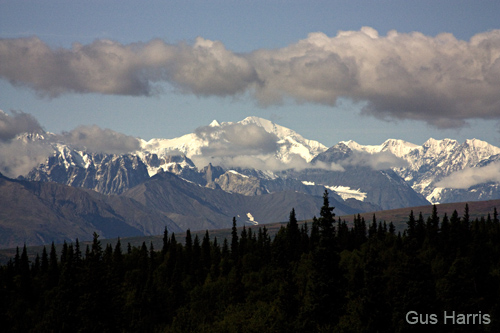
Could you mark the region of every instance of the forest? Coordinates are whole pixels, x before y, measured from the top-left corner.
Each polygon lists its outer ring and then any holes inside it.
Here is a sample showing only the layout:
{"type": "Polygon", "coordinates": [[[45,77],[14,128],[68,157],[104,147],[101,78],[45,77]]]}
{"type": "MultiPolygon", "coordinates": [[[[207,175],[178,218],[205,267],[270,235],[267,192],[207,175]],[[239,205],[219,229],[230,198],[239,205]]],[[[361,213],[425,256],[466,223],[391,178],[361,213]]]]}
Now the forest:
{"type": "Polygon", "coordinates": [[[456,210],[451,216],[438,214],[438,206],[434,206],[432,215],[425,219],[410,212],[405,231],[396,233],[393,224],[377,220],[375,214],[370,222],[358,215],[351,226],[336,217],[325,190],[319,216],[310,223],[299,223],[292,208],[288,222],[273,238],[264,226],[238,229],[234,218],[230,239],[212,239],[207,231],[204,237],[192,237],[189,229],[183,242],[177,241],[175,234],[165,231],[161,250],[145,243],[138,247],[121,244],[102,246],[96,232],[91,245],[81,248],[79,242],[64,245],[61,253],[57,253],[54,244],[30,261],[25,245],[6,265],[0,266],[0,328],[5,332],[420,332],[424,330],[431,332],[500,332],[500,223],[496,209],[486,216],[471,220],[467,204],[461,217],[456,210]]]}

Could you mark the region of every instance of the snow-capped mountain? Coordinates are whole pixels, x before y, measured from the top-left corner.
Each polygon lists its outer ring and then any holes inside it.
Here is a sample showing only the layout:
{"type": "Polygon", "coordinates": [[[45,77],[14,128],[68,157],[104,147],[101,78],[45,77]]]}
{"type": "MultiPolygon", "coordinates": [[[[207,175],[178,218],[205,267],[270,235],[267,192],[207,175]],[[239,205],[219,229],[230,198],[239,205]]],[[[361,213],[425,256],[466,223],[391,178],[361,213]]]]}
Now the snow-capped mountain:
{"type": "MultiPolygon", "coordinates": [[[[286,164],[292,162],[294,154],[309,162],[318,154],[327,150],[327,147],[317,141],[305,139],[301,135],[290,129],[276,124],[268,120],[257,117],[248,117],[239,122],[219,122],[215,120],[209,125],[198,129],[193,133],[187,134],[177,138],[169,139],[152,139],[148,141],[142,140],[139,154],[150,153],[160,156],[182,154],[190,158],[203,155],[206,159],[212,153],[220,158],[220,149],[229,146],[238,146],[245,150],[252,148],[251,153],[259,158],[268,158],[270,154],[280,162],[286,164]],[[254,146],[250,140],[256,137],[262,141],[263,147],[254,146]],[[237,137],[241,133],[249,136],[249,141],[244,141],[245,138],[237,137]],[[259,130],[271,135],[263,137],[259,130]]],[[[202,168],[205,165],[197,165],[202,168]]]]}
{"type": "Polygon", "coordinates": [[[303,138],[301,135],[290,129],[276,124],[275,123],[265,119],[256,117],[248,117],[238,123],[246,125],[247,124],[254,124],[262,128],[267,132],[276,135],[279,139],[278,144],[279,150],[276,155],[280,160],[286,163],[290,162],[292,153],[298,155],[308,162],[309,162],[318,154],[327,150],[328,148],[322,144],[316,141],[303,138]]]}
{"type": "MultiPolygon", "coordinates": [[[[301,218],[308,218],[317,214],[322,201],[322,195],[326,188],[337,215],[349,214],[438,203],[496,199],[500,199],[500,148],[478,139],[467,140],[463,143],[448,139],[440,140],[430,139],[420,146],[401,140],[390,139],[379,145],[361,145],[353,141],[343,141],[329,148],[316,141],[306,139],[292,130],[261,118],[249,117],[239,122],[216,122],[197,128],[193,133],[172,139],[138,140],[129,153],[97,153],[73,142],[65,142],[66,136],[42,132],[22,134],[0,149],[0,171],[11,178],[13,173],[22,175],[21,179],[10,183],[41,190],[32,192],[31,202],[42,202],[48,210],[44,216],[59,216],[61,210],[109,236],[122,231],[146,234],[157,233],[166,224],[174,230],[219,228],[230,226],[232,216],[237,216],[239,222],[251,224],[285,220],[290,209],[294,207],[301,218]],[[44,182],[53,182],[84,189],[74,189],[44,182]],[[65,198],[68,192],[75,198],[65,198]],[[82,197],[90,198],[82,203],[82,197]]],[[[7,187],[4,194],[8,197],[10,193],[7,187]]],[[[24,210],[21,203],[16,209],[24,210]]]]}
{"type": "Polygon", "coordinates": [[[37,133],[19,137],[25,147],[35,143],[48,149],[46,160],[24,177],[30,180],[55,181],[69,185],[93,189],[102,193],[120,193],[148,179],[161,171],[174,173],[183,179],[204,187],[223,189],[228,192],[249,195],[258,195],[290,190],[319,196],[326,187],[339,200],[352,198],[364,202],[375,204],[383,208],[425,203],[409,191],[408,187],[433,203],[463,200],[484,200],[499,197],[500,167],[495,168],[500,159],[500,148],[477,139],[467,140],[462,144],[450,139],[439,140],[431,139],[420,145],[400,140],[390,139],[379,145],[361,145],[353,141],[344,141],[329,149],[317,141],[306,139],[294,131],[259,117],[248,117],[238,122],[219,122],[215,120],[208,125],[197,128],[194,132],[177,138],[140,141],[140,150],[123,155],[98,154],[74,148],[63,142],[55,142],[50,133],[37,133]],[[389,188],[391,195],[383,195],[389,188]]]}
{"type": "Polygon", "coordinates": [[[389,139],[379,146],[368,146],[360,145],[353,141],[344,142],[350,149],[371,153],[388,151],[408,162],[407,166],[393,169],[415,190],[423,195],[432,203],[474,200],[496,199],[500,195],[496,182],[500,181],[500,172],[486,179],[477,176],[485,166],[496,163],[500,160],[500,148],[483,141],[476,139],[467,140],[461,144],[457,141],[449,139],[437,140],[431,138],[420,146],[400,140],[389,139]],[[465,182],[466,178],[473,178],[477,180],[466,179],[470,182],[465,182]],[[466,187],[465,183],[471,185],[466,187]],[[467,191],[470,186],[471,190],[467,191]]]}
{"type": "Polygon", "coordinates": [[[75,150],[65,145],[55,144],[56,151],[48,158],[46,162],[41,164],[26,175],[26,179],[34,181],[51,181],[75,187],[81,187],[91,189],[104,194],[120,194],[129,188],[139,184],[148,179],[147,167],[137,155],[128,154],[126,155],[120,155],[96,153],[89,153],[75,150]]]}
{"type": "MultiPolygon", "coordinates": [[[[313,166],[327,163],[341,166],[344,170],[330,170],[319,168],[312,168],[294,172],[290,172],[294,177],[307,182],[313,182],[317,184],[322,184],[327,188],[336,192],[343,197],[349,197],[375,204],[384,209],[392,209],[404,207],[424,205],[428,204],[425,198],[416,192],[396,173],[387,166],[384,160],[387,157],[379,155],[361,154],[341,142],[315,157],[311,162],[313,166]]],[[[379,153],[373,150],[373,154],[379,153]]]]}

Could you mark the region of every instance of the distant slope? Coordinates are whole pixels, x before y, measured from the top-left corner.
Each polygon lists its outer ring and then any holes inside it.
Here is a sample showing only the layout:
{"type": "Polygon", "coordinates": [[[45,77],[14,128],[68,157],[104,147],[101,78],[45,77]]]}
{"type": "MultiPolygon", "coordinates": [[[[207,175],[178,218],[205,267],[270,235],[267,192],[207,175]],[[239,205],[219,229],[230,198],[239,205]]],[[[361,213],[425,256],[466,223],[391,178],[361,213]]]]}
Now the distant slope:
{"type": "MultiPolygon", "coordinates": [[[[292,174],[292,177],[305,181],[331,186],[344,186],[353,189],[358,189],[367,195],[364,201],[378,205],[384,209],[393,209],[397,208],[424,205],[429,203],[422,195],[414,191],[402,178],[389,168],[377,169],[362,163],[352,164],[353,160],[361,160],[367,156],[356,156],[356,152],[344,144],[340,143],[320,154],[312,160],[312,164],[319,163],[334,163],[345,166],[343,171],[334,171],[319,169],[307,169],[292,174]]],[[[365,160],[365,164],[369,164],[365,160]]]]}
{"type": "MultiPolygon", "coordinates": [[[[22,246],[24,242],[28,245],[36,245],[73,241],[77,238],[82,241],[91,239],[94,231],[104,238],[125,237],[162,234],[165,226],[172,232],[227,228],[231,226],[233,216],[238,218],[240,224],[258,224],[287,220],[291,209],[295,208],[299,219],[309,218],[318,213],[322,204],[322,197],[291,191],[251,196],[225,192],[220,189],[207,188],[185,180],[169,172],[162,172],[120,195],[105,195],[94,191],[51,182],[37,182],[11,179],[0,175],[0,248],[22,246]]],[[[363,210],[352,208],[332,198],[331,202],[341,214],[353,214],[363,210]]]]}
{"type": "MultiPolygon", "coordinates": [[[[165,172],[158,174],[147,181],[127,191],[123,195],[134,199],[147,207],[161,211],[183,229],[199,230],[227,228],[231,226],[233,216],[237,217],[240,222],[250,222],[247,213],[251,214],[256,222],[263,223],[286,221],[292,208],[296,209],[298,219],[306,219],[318,214],[322,203],[322,198],[292,191],[286,191],[275,193],[252,196],[246,196],[234,193],[232,194],[219,189],[212,189],[200,186],[183,180],[174,174],[165,172]]],[[[332,204],[341,213],[348,214],[360,211],[335,200],[331,200],[332,204]]]]}
{"type": "Polygon", "coordinates": [[[91,191],[54,183],[33,182],[13,180],[0,175],[0,248],[22,246],[24,242],[28,245],[36,245],[54,242],[72,241],[76,239],[85,240],[91,239],[94,231],[104,238],[122,237],[161,233],[166,224],[172,230],[181,230],[168,217],[148,208],[129,198],[109,197],[91,191]]]}
{"type": "Polygon", "coordinates": [[[420,146],[401,140],[390,139],[379,145],[361,145],[353,141],[344,141],[328,149],[317,141],[309,140],[292,130],[265,119],[254,117],[248,117],[238,122],[213,122],[209,125],[196,128],[194,132],[174,139],[159,138],[148,141],[140,140],[140,148],[130,154],[120,155],[96,153],[73,147],[70,143],[57,142],[49,132],[42,135],[27,134],[16,139],[22,141],[23,145],[47,148],[48,159],[23,177],[29,180],[58,182],[63,184],[91,189],[104,194],[120,194],[154,176],[158,170],[169,171],[200,185],[246,195],[258,195],[269,192],[297,191],[311,195],[320,195],[325,187],[338,195],[337,200],[352,198],[386,209],[424,205],[426,200],[430,203],[444,203],[474,200],[490,200],[500,198],[500,148],[475,138],[461,143],[450,139],[436,140],[431,138],[420,146]],[[233,171],[252,177],[244,179],[233,171]]]}
{"type": "MultiPolygon", "coordinates": [[[[431,217],[433,206],[431,205],[427,205],[423,206],[420,206],[373,212],[359,214],[369,223],[371,223],[374,213],[378,221],[382,222],[385,221],[388,223],[393,222],[397,230],[401,231],[405,229],[408,218],[412,209],[416,219],[421,212],[425,221],[430,215],[431,217]]],[[[438,214],[442,220],[445,212],[449,218],[456,209],[459,217],[463,216],[466,204],[468,203],[470,219],[474,219],[487,216],[489,213],[493,219],[494,208],[497,208],[500,212],[500,200],[477,201],[454,203],[440,204],[436,206],[438,214]]],[[[353,215],[341,216],[348,222],[352,222],[353,218],[353,215]]]]}

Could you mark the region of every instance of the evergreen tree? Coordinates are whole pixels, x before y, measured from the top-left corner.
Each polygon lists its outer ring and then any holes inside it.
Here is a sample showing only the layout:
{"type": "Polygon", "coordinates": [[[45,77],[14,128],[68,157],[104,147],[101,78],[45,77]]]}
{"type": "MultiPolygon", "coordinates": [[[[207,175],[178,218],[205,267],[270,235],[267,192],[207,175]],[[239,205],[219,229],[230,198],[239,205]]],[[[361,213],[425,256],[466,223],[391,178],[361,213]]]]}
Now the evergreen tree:
{"type": "Polygon", "coordinates": [[[233,217],[232,225],[231,238],[231,258],[232,256],[233,260],[237,260],[238,256],[239,240],[236,224],[236,219],[237,218],[233,217]]]}
{"type": "Polygon", "coordinates": [[[321,237],[324,241],[328,242],[332,240],[334,236],[334,226],[333,228],[335,214],[333,213],[334,207],[330,207],[328,195],[328,191],[325,189],[323,196],[323,206],[321,207],[319,223],[320,233],[321,237]]]}
{"type": "Polygon", "coordinates": [[[78,267],[79,266],[81,262],[82,256],[80,248],[79,239],[77,238],[76,237],[75,246],[74,254],[75,258],[75,263],[78,267]]]}
{"type": "Polygon", "coordinates": [[[49,288],[53,288],[53,287],[57,286],[58,282],[59,275],[58,262],[57,255],[54,242],[52,242],[49,257],[48,274],[48,278],[49,288]]]}
{"type": "Polygon", "coordinates": [[[165,255],[169,247],[169,242],[168,231],[167,226],[165,226],[163,236],[163,243],[161,252],[163,256],[165,255]]]}
{"type": "Polygon", "coordinates": [[[412,238],[416,236],[416,221],[414,215],[413,210],[411,210],[407,224],[407,232],[409,237],[412,238]]]}
{"type": "Polygon", "coordinates": [[[329,322],[336,325],[340,317],[341,311],[344,304],[344,283],[341,271],[339,265],[340,258],[335,241],[333,224],[334,219],[333,207],[329,207],[328,192],[325,190],[319,221],[320,237],[318,246],[312,251],[312,265],[313,269],[310,272],[309,284],[306,292],[306,298],[304,310],[302,313],[302,320],[311,325],[317,330],[330,330],[329,322]]]}
{"type": "Polygon", "coordinates": [[[41,260],[41,271],[42,273],[46,273],[48,271],[49,265],[49,261],[47,251],[45,245],[43,248],[41,260]]]}
{"type": "Polygon", "coordinates": [[[294,261],[298,260],[303,250],[301,246],[301,235],[298,227],[298,223],[296,218],[295,209],[292,208],[292,210],[290,213],[289,220],[286,231],[287,255],[289,256],[289,260],[294,261]]]}

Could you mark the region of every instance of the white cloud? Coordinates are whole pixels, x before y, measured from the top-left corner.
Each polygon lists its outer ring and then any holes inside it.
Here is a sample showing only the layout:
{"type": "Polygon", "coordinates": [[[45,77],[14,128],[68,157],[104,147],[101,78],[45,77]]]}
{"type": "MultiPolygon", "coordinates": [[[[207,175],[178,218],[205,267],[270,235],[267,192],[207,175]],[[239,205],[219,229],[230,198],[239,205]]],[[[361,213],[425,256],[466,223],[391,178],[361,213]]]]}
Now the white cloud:
{"type": "Polygon", "coordinates": [[[407,33],[390,32],[382,37],[373,28],[365,27],[357,31],[342,31],[332,38],[320,32],[310,34],[307,38],[280,49],[262,49],[244,54],[237,54],[226,49],[221,42],[197,38],[192,45],[184,43],[168,44],[160,40],[125,45],[109,40],[99,40],[87,45],[76,44],[70,49],[52,49],[38,38],[0,39],[0,76],[13,84],[31,87],[41,94],[53,96],[70,92],[133,95],[152,95],[160,92],[163,82],[175,87],[181,92],[205,96],[232,96],[244,93],[252,94],[260,105],[279,103],[285,98],[334,106],[340,97],[367,102],[362,112],[382,119],[411,119],[424,121],[438,127],[461,127],[470,119],[500,119],[500,29],[476,34],[469,41],[457,40],[453,35],[445,33],[432,37],[417,32],[407,33]]]}
{"type": "Polygon", "coordinates": [[[32,115],[19,111],[13,111],[11,116],[0,110],[0,172],[5,175],[12,178],[27,174],[31,169],[44,162],[47,157],[54,151],[48,144],[38,141],[32,141],[30,140],[19,135],[26,134],[37,133],[42,134],[44,132],[38,121],[32,115]]]}
{"type": "Polygon", "coordinates": [[[255,168],[255,169],[276,171],[288,169],[293,169],[300,170],[312,167],[338,171],[344,171],[342,167],[334,163],[318,163],[313,166],[308,163],[304,158],[297,154],[290,154],[286,162],[281,161],[277,156],[279,149],[279,139],[275,134],[267,132],[264,128],[252,123],[245,124],[237,123],[224,123],[220,126],[204,126],[196,129],[195,134],[200,138],[209,142],[208,146],[202,147],[199,155],[191,156],[191,158],[196,165],[203,166],[209,163],[226,167],[255,168]]]}
{"type": "Polygon", "coordinates": [[[206,126],[200,127],[195,130],[195,133],[199,138],[210,141],[210,146],[202,148],[203,155],[218,156],[254,155],[274,153],[278,147],[277,143],[279,139],[276,135],[268,132],[263,128],[254,124],[228,123],[218,127],[206,126]]]}
{"type": "Polygon", "coordinates": [[[124,154],[136,151],[140,148],[140,143],[139,139],[108,129],[103,129],[95,125],[91,126],[84,126],[82,125],[68,132],[64,132],[60,135],[56,135],[57,140],[69,145],[74,148],[84,150],[91,152],[117,154],[124,154]]]}
{"type": "Polygon", "coordinates": [[[500,182],[500,162],[496,162],[487,165],[483,167],[469,168],[465,169],[455,172],[444,178],[435,184],[438,187],[460,189],[467,189],[475,185],[491,182],[500,182]]]}
{"type": "Polygon", "coordinates": [[[16,178],[21,175],[27,175],[32,169],[45,162],[48,156],[50,156],[54,151],[51,146],[40,142],[27,142],[19,140],[13,140],[9,142],[0,142],[0,172],[6,176],[12,178],[16,178]]]}

